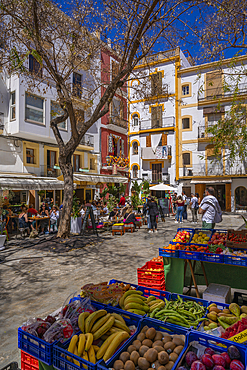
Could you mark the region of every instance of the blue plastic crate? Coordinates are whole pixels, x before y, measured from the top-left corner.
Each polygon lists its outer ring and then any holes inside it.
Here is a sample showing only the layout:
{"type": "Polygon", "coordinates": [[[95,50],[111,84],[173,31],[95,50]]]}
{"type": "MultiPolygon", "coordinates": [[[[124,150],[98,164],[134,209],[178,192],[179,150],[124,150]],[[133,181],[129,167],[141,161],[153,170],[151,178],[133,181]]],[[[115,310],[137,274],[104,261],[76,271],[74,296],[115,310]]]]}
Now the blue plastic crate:
{"type": "Polygon", "coordinates": [[[53,359],[53,347],[57,342],[56,340],[54,343],[50,344],[43,340],[33,335],[28,333],[20,328],[18,328],[18,348],[22,350],[48,365],[52,365],[53,359]]]}
{"type": "Polygon", "coordinates": [[[138,285],[136,284],[129,283],[118,280],[112,279],[108,282],[109,286],[111,284],[120,283],[118,284],[122,283],[126,285],[130,284],[131,286],[137,289],[138,285]]]}
{"type": "MultiPolygon", "coordinates": [[[[100,360],[94,364],[83,359],[68,352],[67,349],[71,340],[69,340],[64,343],[57,342],[53,347],[53,367],[60,370],[74,370],[83,369],[86,364],[88,370],[95,370],[98,368],[98,364],[103,360],[100,360]],[[78,366],[72,362],[67,359],[67,355],[68,356],[76,360],[81,364],[78,366]]],[[[125,321],[128,326],[136,326],[137,330],[139,329],[141,320],[141,316],[136,315],[110,306],[104,307],[100,303],[96,302],[92,302],[93,306],[98,309],[105,309],[109,314],[114,312],[119,314],[123,317],[125,321]]],[[[126,341],[131,341],[135,334],[131,337],[126,341]]],[[[108,363],[111,359],[108,360],[107,365],[108,363]]],[[[120,348],[120,349],[124,346],[121,346],[120,348]]]]}
{"type": "Polygon", "coordinates": [[[176,233],[173,239],[174,239],[178,232],[181,231],[186,231],[190,232],[190,239],[185,243],[190,243],[191,240],[194,234],[195,230],[196,229],[190,228],[178,228],[176,233]]]}
{"type": "Polygon", "coordinates": [[[179,252],[178,250],[174,250],[170,249],[163,247],[165,248],[159,248],[159,256],[165,257],[178,258],[179,258],[179,252]]]}
{"type": "Polygon", "coordinates": [[[131,338],[118,350],[107,364],[105,364],[103,360],[102,360],[98,366],[98,370],[105,370],[113,367],[114,362],[117,360],[122,352],[127,351],[128,346],[135,340],[143,327],[146,326],[155,328],[158,331],[162,331],[167,332],[170,334],[180,334],[185,335],[185,345],[183,350],[180,354],[173,368],[171,369],[175,369],[180,359],[183,355],[188,344],[187,334],[187,330],[183,329],[184,328],[177,327],[173,328],[170,324],[160,324],[160,322],[156,322],[150,321],[152,320],[148,318],[144,318],[140,323],[139,329],[138,330],[132,338],[131,338]]]}
{"type": "Polygon", "coordinates": [[[201,260],[205,262],[220,263],[224,263],[224,256],[223,254],[209,253],[201,252],[202,254],[202,258],[201,260]]]}
{"type": "MultiPolygon", "coordinates": [[[[179,294],[179,295],[182,299],[184,301],[194,301],[203,306],[204,307],[208,307],[209,303],[209,301],[202,299],[190,296],[183,295],[179,294]]],[[[177,293],[172,293],[171,296],[171,300],[173,300],[173,301],[177,299],[178,295],[177,293]]]]}
{"type": "Polygon", "coordinates": [[[179,258],[183,259],[194,260],[200,261],[202,257],[202,253],[201,252],[189,251],[186,250],[182,251],[184,250],[179,250],[179,258]]]}
{"type": "Polygon", "coordinates": [[[147,298],[151,295],[155,296],[160,299],[164,300],[166,298],[169,302],[171,295],[171,293],[166,291],[159,290],[148,287],[138,286],[138,290],[139,290],[143,292],[143,296],[147,298]]]}
{"type": "Polygon", "coordinates": [[[239,256],[228,255],[224,255],[224,263],[226,264],[242,266],[247,266],[247,257],[239,256]]]}

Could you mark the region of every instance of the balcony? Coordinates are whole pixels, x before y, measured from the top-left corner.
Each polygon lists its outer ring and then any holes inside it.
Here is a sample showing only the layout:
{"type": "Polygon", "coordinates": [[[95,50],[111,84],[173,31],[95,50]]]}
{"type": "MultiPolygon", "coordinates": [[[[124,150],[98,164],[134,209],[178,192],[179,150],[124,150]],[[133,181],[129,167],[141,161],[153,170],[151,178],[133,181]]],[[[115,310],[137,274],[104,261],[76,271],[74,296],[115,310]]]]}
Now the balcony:
{"type": "MultiPolygon", "coordinates": [[[[156,90],[152,91],[151,85],[149,83],[148,86],[146,88],[147,91],[145,91],[143,93],[144,97],[149,99],[153,99],[157,97],[167,97],[168,95],[168,84],[162,84],[161,88],[156,90]]],[[[145,90],[145,88],[143,89],[145,90]]]]}
{"type": "Polygon", "coordinates": [[[141,155],[143,160],[147,160],[168,159],[170,160],[172,157],[172,148],[169,144],[168,146],[158,146],[156,149],[156,154],[151,147],[141,148],[141,155]],[[163,150],[164,147],[166,147],[166,150],[163,150]]]}
{"type": "Polygon", "coordinates": [[[173,116],[169,117],[163,117],[161,121],[161,122],[158,120],[154,121],[150,120],[142,120],[140,123],[140,130],[144,130],[143,131],[152,129],[163,128],[169,128],[173,129],[175,126],[175,117],[173,116]]]}
{"type": "Polygon", "coordinates": [[[106,162],[104,163],[102,163],[102,169],[104,169],[113,170],[113,166],[116,166],[116,169],[120,171],[128,171],[129,169],[129,160],[127,157],[121,156],[114,156],[110,155],[106,157],[106,162]]]}
{"type": "Polygon", "coordinates": [[[206,141],[210,139],[212,136],[213,138],[213,134],[209,133],[206,132],[206,127],[198,127],[198,139],[200,139],[202,141],[206,141]]]}
{"type": "Polygon", "coordinates": [[[93,92],[90,90],[84,87],[73,86],[72,97],[72,101],[75,108],[75,109],[82,110],[87,109],[85,108],[91,105],[92,105],[92,98],[93,92]]]}
{"type": "Polygon", "coordinates": [[[86,134],[85,134],[82,138],[80,142],[80,145],[83,145],[88,146],[93,148],[94,146],[94,135],[86,134]]]}
{"type": "Polygon", "coordinates": [[[223,176],[224,172],[223,163],[219,162],[215,163],[208,163],[207,168],[205,163],[191,166],[191,168],[184,167],[183,170],[183,177],[192,177],[196,176],[197,177],[216,176],[223,176]]]}
{"type": "Polygon", "coordinates": [[[223,87],[216,88],[212,88],[214,87],[204,90],[206,91],[200,91],[198,94],[198,102],[204,102],[214,100],[219,100],[219,99],[232,97],[235,95],[239,96],[240,95],[246,95],[247,93],[247,83],[246,83],[239,84],[237,92],[234,87],[229,89],[228,88],[225,92],[223,87]]]}
{"type": "MultiPolygon", "coordinates": [[[[38,176],[45,177],[57,177],[61,175],[61,170],[57,168],[58,169],[53,168],[50,166],[45,165],[41,165],[40,168],[40,174],[38,174],[38,176]]],[[[53,167],[55,167],[54,165],[53,167]]]]}
{"type": "Polygon", "coordinates": [[[231,165],[226,159],[225,170],[225,175],[236,175],[234,176],[241,175],[247,175],[247,162],[245,161],[236,161],[231,165]]]}

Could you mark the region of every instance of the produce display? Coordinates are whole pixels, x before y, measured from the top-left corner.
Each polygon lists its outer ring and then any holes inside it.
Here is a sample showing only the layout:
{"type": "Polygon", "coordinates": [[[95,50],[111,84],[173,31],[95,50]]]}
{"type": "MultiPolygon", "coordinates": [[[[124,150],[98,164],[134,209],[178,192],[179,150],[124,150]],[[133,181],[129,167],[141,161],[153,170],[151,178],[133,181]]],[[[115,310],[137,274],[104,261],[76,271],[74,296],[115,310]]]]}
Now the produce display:
{"type": "Polygon", "coordinates": [[[212,236],[208,244],[211,245],[221,245],[225,246],[226,245],[227,235],[226,233],[215,232],[212,236]]]}
{"type": "Polygon", "coordinates": [[[157,257],[155,257],[150,261],[155,262],[159,262],[163,263],[163,257],[159,256],[157,257]]]}
{"type": "Polygon", "coordinates": [[[244,370],[245,368],[244,364],[240,361],[241,357],[240,353],[237,347],[233,345],[228,347],[227,352],[221,352],[216,351],[211,348],[205,348],[204,353],[200,355],[196,350],[196,343],[194,343],[192,348],[187,352],[183,362],[182,361],[182,366],[178,366],[178,370],[223,370],[227,369],[234,370],[244,370]]]}
{"type": "Polygon", "coordinates": [[[164,304],[164,301],[153,296],[146,298],[143,295],[143,291],[139,291],[135,290],[137,291],[128,291],[124,293],[119,302],[120,307],[124,310],[135,314],[143,316],[150,312],[152,312],[155,308],[160,307],[164,304]]]}
{"type": "Polygon", "coordinates": [[[177,231],[177,233],[173,240],[173,242],[175,242],[188,243],[190,239],[191,235],[191,233],[190,232],[185,230],[180,230],[182,231],[177,231]]]}
{"type": "Polygon", "coordinates": [[[243,243],[247,243],[247,235],[246,231],[242,231],[242,230],[240,231],[233,231],[228,233],[228,239],[226,240],[239,244],[243,243]]]}
{"type": "Polygon", "coordinates": [[[202,244],[208,244],[208,242],[210,238],[207,234],[208,233],[199,232],[198,233],[194,233],[193,237],[191,241],[191,243],[202,244]]]}
{"type": "Polygon", "coordinates": [[[185,335],[179,335],[158,331],[154,327],[144,326],[133,342],[127,347],[127,351],[122,352],[117,360],[113,363],[113,370],[133,370],[137,369],[144,370],[152,369],[163,370],[171,370],[174,366],[181,352],[183,351],[185,343],[185,335]]]}
{"type": "MultiPolygon", "coordinates": [[[[192,327],[196,328],[200,322],[207,319],[202,317],[205,315],[206,311],[205,307],[204,307],[195,301],[189,300],[183,301],[181,297],[177,294],[177,299],[174,301],[167,301],[166,299],[155,308],[152,311],[148,316],[151,318],[157,319],[165,322],[181,326],[188,328],[192,327]]],[[[151,297],[147,298],[151,300],[151,297]]]]}
{"type": "MultiPolygon", "coordinates": [[[[130,330],[122,316],[116,313],[109,313],[105,310],[101,309],[90,314],[87,312],[82,313],[79,317],[78,321],[78,325],[81,331],[81,334],[72,336],[67,351],[81,358],[94,364],[99,360],[103,358],[105,362],[109,360],[120,345],[128,339],[135,331],[130,330]]],[[[73,362],[80,367],[78,360],[73,359],[67,355],[68,360],[73,362]]]]}
{"type": "MultiPolygon", "coordinates": [[[[247,316],[245,313],[246,316],[244,317],[231,326],[227,327],[225,333],[224,333],[220,336],[225,339],[227,339],[231,338],[236,335],[246,330],[247,330],[247,320],[246,315],[247,316]]],[[[242,313],[241,317],[243,315],[242,313]]],[[[246,305],[245,307],[247,308],[246,305]]]]}

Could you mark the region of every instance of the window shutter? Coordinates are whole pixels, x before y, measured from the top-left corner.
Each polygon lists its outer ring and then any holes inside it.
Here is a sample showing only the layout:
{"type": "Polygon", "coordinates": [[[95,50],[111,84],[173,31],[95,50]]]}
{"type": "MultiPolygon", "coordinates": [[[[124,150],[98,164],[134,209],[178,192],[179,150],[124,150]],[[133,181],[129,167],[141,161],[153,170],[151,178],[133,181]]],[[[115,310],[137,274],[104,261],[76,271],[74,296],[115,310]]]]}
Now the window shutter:
{"type": "Polygon", "coordinates": [[[122,98],[120,101],[120,118],[123,119],[124,117],[124,106],[122,98]]]}
{"type": "Polygon", "coordinates": [[[112,154],[113,152],[113,138],[110,134],[108,137],[108,154],[112,154]]]}
{"type": "Polygon", "coordinates": [[[157,127],[162,127],[162,106],[157,106],[157,127]]]}
{"type": "Polygon", "coordinates": [[[151,147],[151,135],[147,135],[149,136],[146,136],[146,147],[151,147]]]}
{"type": "Polygon", "coordinates": [[[113,61],[112,62],[112,79],[113,79],[118,75],[119,69],[119,64],[113,61]]]}
{"type": "Polygon", "coordinates": [[[155,73],[156,74],[151,74],[151,95],[154,96],[156,95],[157,77],[157,74],[155,73]]]}
{"type": "Polygon", "coordinates": [[[162,133],[162,146],[168,145],[167,144],[167,134],[162,133]]]}
{"type": "Polygon", "coordinates": [[[121,150],[123,156],[124,154],[124,139],[121,139],[121,150]]]}
{"type": "Polygon", "coordinates": [[[219,95],[223,93],[222,88],[222,81],[223,73],[220,71],[213,71],[215,72],[210,72],[206,73],[206,96],[208,97],[216,95],[219,95]]]}
{"type": "Polygon", "coordinates": [[[157,75],[157,94],[160,95],[162,94],[162,72],[158,72],[157,75]]]}
{"type": "Polygon", "coordinates": [[[157,108],[159,107],[151,107],[151,126],[152,128],[156,127],[157,123],[157,108]]]}

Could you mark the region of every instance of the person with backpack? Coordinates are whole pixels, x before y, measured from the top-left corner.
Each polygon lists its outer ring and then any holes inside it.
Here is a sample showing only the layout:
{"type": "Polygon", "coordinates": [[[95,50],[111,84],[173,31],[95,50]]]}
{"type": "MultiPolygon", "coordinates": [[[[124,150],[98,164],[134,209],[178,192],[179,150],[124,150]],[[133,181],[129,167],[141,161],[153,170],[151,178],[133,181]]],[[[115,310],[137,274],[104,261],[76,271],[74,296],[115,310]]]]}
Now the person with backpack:
{"type": "Polygon", "coordinates": [[[187,220],[187,207],[189,204],[190,203],[189,200],[184,192],[182,190],[182,199],[184,202],[183,211],[183,215],[182,213],[183,220],[187,220]]]}
{"type": "Polygon", "coordinates": [[[212,187],[207,187],[205,193],[206,196],[202,199],[199,209],[199,214],[202,214],[202,228],[209,229],[214,229],[216,223],[220,223],[222,220],[222,212],[219,203],[217,199],[214,195],[214,188],[212,187]]]}
{"type": "Polygon", "coordinates": [[[198,202],[198,198],[194,195],[196,194],[191,193],[191,200],[190,202],[191,206],[192,218],[192,222],[193,224],[197,224],[197,212],[199,208],[198,202]]]}

